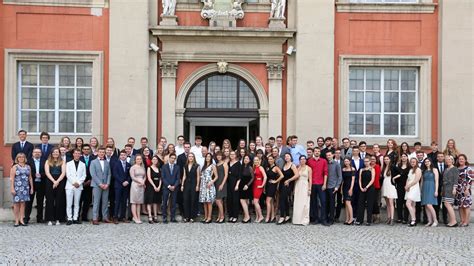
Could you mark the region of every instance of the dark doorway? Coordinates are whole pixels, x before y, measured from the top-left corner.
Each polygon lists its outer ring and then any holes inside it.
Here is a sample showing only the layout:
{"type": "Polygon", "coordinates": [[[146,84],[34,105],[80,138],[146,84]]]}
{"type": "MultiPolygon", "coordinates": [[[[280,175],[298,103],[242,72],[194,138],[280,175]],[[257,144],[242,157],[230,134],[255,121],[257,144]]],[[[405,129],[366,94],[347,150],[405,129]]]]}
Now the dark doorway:
{"type": "Polygon", "coordinates": [[[203,145],[208,146],[210,141],[214,141],[217,145],[221,147],[224,139],[229,139],[231,143],[233,149],[235,149],[240,139],[247,139],[247,127],[239,127],[217,126],[195,126],[195,136],[201,136],[203,140],[203,145]]]}

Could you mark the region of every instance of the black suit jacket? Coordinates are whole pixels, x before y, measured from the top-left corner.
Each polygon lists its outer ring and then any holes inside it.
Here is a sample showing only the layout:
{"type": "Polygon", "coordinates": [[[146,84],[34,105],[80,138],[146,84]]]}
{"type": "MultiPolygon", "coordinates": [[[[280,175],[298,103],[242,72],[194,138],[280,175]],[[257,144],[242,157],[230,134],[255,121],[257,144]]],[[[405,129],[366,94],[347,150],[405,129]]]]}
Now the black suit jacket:
{"type": "Polygon", "coordinates": [[[174,186],[177,187],[180,183],[180,171],[181,173],[179,166],[175,164],[173,168],[173,172],[171,174],[170,169],[170,167],[169,162],[162,167],[162,175],[163,185],[167,190],[168,185],[174,186]]]}
{"type": "Polygon", "coordinates": [[[39,144],[37,144],[36,147],[37,148],[41,149],[42,153],[42,154],[41,158],[45,160],[47,160],[48,157],[54,147],[53,145],[48,143],[46,149],[46,153],[43,152],[42,146],[43,144],[41,143],[39,144]]]}
{"type": "Polygon", "coordinates": [[[443,185],[443,176],[445,170],[446,172],[447,166],[444,162],[442,163],[444,167],[443,168],[443,172],[440,171],[437,160],[433,161],[435,162],[432,162],[433,167],[437,169],[439,174],[438,177],[438,195],[441,195],[441,193],[443,185]]]}
{"type": "Polygon", "coordinates": [[[31,143],[27,141],[26,140],[23,149],[21,148],[21,144],[18,140],[18,142],[14,143],[12,147],[11,152],[12,161],[14,161],[17,154],[21,152],[25,153],[28,161],[32,158],[32,154],[34,147],[35,146],[31,143]]]}
{"type": "Polygon", "coordinates": [[[87,165],[83,155],[80,157],[80,161],[84,162],[86,165],[86,177],[85,181],[87,181],[91,180],[90,167],[91,163],[95,158],[96,160],[96,156],[95,156],[91,154],[90,156],[89,154],[89,160],[87,165]]]}
{"type": "Polygon", "coordinates": [[[185,167],[187,159],[187,157],[185,153],[180,154],[177,158],[177,164],[179,167],[181,171],[180,172],[180,179],[182,179],[184,173],[183,168],[185,167]]]}
{"type": "MultiPolygon", "coordinates": [[[[40,167],[39,172],[41,175],[41,181],[43,182],[47,181],[46,180],[45,168],[44,170],[46,160],[44,160],[40,158],[40,167]]],[[[29,161],[28,165],[29,163],[31,170],[31,175],[34,182],[36,178],[36,173],[37,171],[35,163],[33,158],[29,161]]]]}
{"type": "Polygon", "coordinates": [[[122,163],[120,160],[111,160],[112,163],[110,164],[111,168],[111,173],[115,183],[114,184],[115,188],[121,187],[123,182],[127,181],[131,183],[130,171],[131,165],[128,163],[126,163],[126,167],[125,172],[122,165],[122,163]]]}

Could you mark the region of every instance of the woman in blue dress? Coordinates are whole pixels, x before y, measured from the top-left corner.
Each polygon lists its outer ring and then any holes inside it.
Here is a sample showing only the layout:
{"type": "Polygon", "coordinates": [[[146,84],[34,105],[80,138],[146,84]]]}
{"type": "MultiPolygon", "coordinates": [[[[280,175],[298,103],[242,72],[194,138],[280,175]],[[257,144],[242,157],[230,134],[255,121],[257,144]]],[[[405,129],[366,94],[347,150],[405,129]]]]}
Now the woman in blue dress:
{"type": "Polygon", "coordinates": [[[428,224],[425,225],[435,227],[439,224],[438,223],[436,213],[433,206],[438,204],[437,196],[438,197],[439,176],[438,169],[434,168],[430,159],[426,158],[423,162],[425,169],[423,172],[422,179],[421,204],[424,205],[428,220],[428,224]]]}
{"type": "Polygon", "coordinates": [[[15,159],[15,163],[12,168],[10,172],[11,188],[11,192],[13,199],[13,208],[15,219],[14,227],[23,226],[27,225],[23,222],[25,211],[25,202],[30,201],[30,194],[33,194],[33,184],[30,167],[27,163],[26,156],[24,153],[18,153],[15,159]]]}

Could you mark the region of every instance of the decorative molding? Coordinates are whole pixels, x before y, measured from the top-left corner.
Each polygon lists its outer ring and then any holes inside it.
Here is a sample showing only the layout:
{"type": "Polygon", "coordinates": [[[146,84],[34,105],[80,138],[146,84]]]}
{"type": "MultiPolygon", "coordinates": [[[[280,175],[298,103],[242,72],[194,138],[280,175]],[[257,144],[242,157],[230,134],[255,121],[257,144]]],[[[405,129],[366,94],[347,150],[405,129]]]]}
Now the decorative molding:
{"type": "Polygon", "coordinates": [[[3,4],[20,5],[25,5],[48,6],[56,6],[77,7],[81,7],[102,8],[106,8],[110,5],[108,0],[3,0],[3,4]]]}
{"type": "Polygon", "coordinates": [[[160,25],[175,26],[179,25],[178,24],[178,17],[175,15],[163,15],[163,14],[159,17],[161,17],[160,25]]]}
{"type": "MultiPolygon", "coordinates": [[[[270,12],[271,8],[271,5],[269,1],[265,1],[267,2],[253,3],[244,3],[242,6],[244,12],[266,13],[270,12]]],[[[178,2],[176,6],[176,10],[177,12],[182,11],[196,11],[201,12],[202,8],[202,3],[200,2],[192,3],[178,2]]]]}
{"type": "Polygon", "coordinates": [[[417,3],[413,4],[401,3],[358,3],[340,2],[336,2],[336,12],[355,13],[434,13],[437,3],[417,3]]]}
{"type": "MultiPolygon", "coordinates": [[[[6,49],[5,48],[4,74],[5,80],[4,91],[5,95],[4,108],[4,144],[12,144],[17,141],[17,132],[19,128],[18,121],[18,63],[26,61],[31,62],[69,62],[78,63],[85,62],[92,63],[93,70],[92,79],[93,92],[92,97],[92,132],[89,134],[81,134],[69,135],[70,137],[77,136],[95,136],[99,139],[103,139],[103,52],[99,51],[75,51],[53,50],[6,49]]],[[[58,143],[63,135],[51,133],[51,142],[58,143]]],[[[34,136],[40,134],[28,133],[34,136]]]]}
{"type": "MultiPolygon", "coordinates": [[[[402,137],[394,138],[397,142],[410,141],[410,143],[418,141],[425,143],[430,143],[431,139],[431,72],[432,60],[431,56],[388,56],[360,55],[356,56],[352,55],[340,55],[339,60],[339,137],[349,136],[349,127],[348,123],[349,119],[348,98],[349,100],[349,68],[358,66],[365,67],[416,67],[419,71],[419,79],[418,92],[419,98],[417,114],[418,116],[418,128],[417,136],[413,137],[402,137]]],[[[380,143],[386,140],[387,136],[377,136],[373,137],[367,136],[362,137],[369,143],[380,143]]]]}
{"type": "Polygon", "coordinates": [[[269,115],[269,111],[267,110],[259,110],[259,116],[262,118],[264,118],[268,119],[269,115]]]}
{"type": "Polygon", "coordinates": [[[176,108],[175,111],[176,117],[184,117],[185,109],[183,108],[176,108]]]}
{"type": "Polygon", "coordinates": [[[233,52],[226,53],[204,52],[200,53],[188,52],[162,52],[161,55],[162,60],[173,61],[201,62],[223,61],[230,62],[258,63],[266,63],[270,61],[275,62],[282,61],[284,57],[282,53],[231,53],[233,52]]]}
{"type": "Polygon", "coordinates": [[[218,64],[217,65],[218,71],[219,73],[224,74],[227,72],[228,68],[228,63],[224,61],[220,61],[216,63],[218,64]]]}
{"type": "Polygon", "coordinates": [[[245,27],[229,28],[219,27],[197,26],[163,26],[151,26],[149,29],[153,35],[161,39],[164,37],[185,37],[189,36],[194,38],[199,37],[213,37],[218,38],[227,37],[239,37],[237,38],[248,37],[253,39],[266,38],[292,38],[296,32],[296,29],[266,28],[251,28],[245,27]]]}
{"type": "Polygon", "coordinates": [[[282,73],[284,69],[284,63],[280,62],[281,63],[267,63],[266,66],[268,73],[268,79],[276,79],[281,80],[282,78],[282,73]]]}
{"type": "Polygon", "coordinates": [[[176,74],[178,66],[178,62],[176,61],[166,61],[162,60],[160,61],[161,77],[164,78],[176,78],[176,74]]]}

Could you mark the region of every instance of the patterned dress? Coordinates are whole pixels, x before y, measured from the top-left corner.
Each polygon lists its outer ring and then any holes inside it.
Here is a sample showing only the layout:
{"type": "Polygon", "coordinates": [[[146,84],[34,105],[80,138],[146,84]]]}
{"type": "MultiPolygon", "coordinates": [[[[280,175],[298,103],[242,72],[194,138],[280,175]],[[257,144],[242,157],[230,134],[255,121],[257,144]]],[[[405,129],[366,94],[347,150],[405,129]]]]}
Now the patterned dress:
{"type": "Polygon", "coordinates": [[[212,166],[208,166],[205,170],[202,171],[200,184],[199,201],[199,202],[204,203],[212,203],[215,201],[216,195],[216,190],[214,185],[213,185],[209,188],[208,189],[208,185],[212,180],[212,176],[213,172],[212,170],[212,166]]]}
{"type": "Polygon", "coordinates": [[[459,169],[459,176],[457,184],[456,191],[455,205],[456,205],[463,208],[470,208],[472,204],[472,197],[469,192],[466,196],[465,192],[466,190],[470,191],[471,190],[471,186],[474,179],[474,172],[470,167],[466,167],[462,169],[459,169]]]}
{"type": "Polygon", "coordinates": [[[16,203],[30,201],[30,188],[29,181],[30,169],[28,165],[26,165],[22,167],[18,164],[16,166],[16,170],[14,180],[14,189],[16,193],[14,197],[13,198],[13,202],[16,203]]]}

